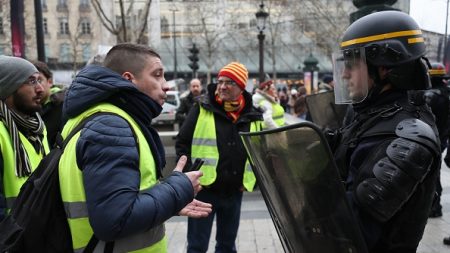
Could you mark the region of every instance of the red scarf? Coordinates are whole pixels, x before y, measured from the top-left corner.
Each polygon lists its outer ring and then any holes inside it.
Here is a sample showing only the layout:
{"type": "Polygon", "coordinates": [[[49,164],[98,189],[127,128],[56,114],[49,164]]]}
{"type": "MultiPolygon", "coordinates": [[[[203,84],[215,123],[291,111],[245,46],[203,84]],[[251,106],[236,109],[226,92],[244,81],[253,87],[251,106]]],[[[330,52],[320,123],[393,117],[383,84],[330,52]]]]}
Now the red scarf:
{"type": "Polygon", "coordinates": [[[216,102],[223,107],[226,112],[227,115],[232,121],[234,123],[236,122],[240,115],[240,114],[245,106],[245,100],[242,94],[241,94],[236,101],[222,101],[217,94],[215,97],[216,101],[216,102]]]}

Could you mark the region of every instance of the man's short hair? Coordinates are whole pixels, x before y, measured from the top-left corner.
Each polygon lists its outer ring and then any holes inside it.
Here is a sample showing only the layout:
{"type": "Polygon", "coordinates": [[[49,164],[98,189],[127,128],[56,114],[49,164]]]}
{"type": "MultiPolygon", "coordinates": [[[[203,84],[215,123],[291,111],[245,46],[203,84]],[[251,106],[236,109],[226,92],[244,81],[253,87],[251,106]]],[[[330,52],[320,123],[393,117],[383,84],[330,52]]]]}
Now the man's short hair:
{"type": "Polygon", "coordinates": [[[110,49],[105,58],[103,64],[106,67],[120,74],[128,71],[135,75],[139,75],[142,71],[145,66],[145,62],[149,56],[161,58],[159,54],[149,47],[144,45],[128,43],[122,43],[116,45],[110,49]]]}
{"type": "Polygon", "coordinates": [[[192,78],[189,84],[191,85],[194,81],[201,83],[200,84],[201,87],[202,85],[202,84],[201,80],[197,78],[193,78],[193,80],[192,78]]]}
{"type": "Polygon", "coordinates": [[[53,75],[49,68],[47,64],[41,61],[31,61],[33,64],[38,70],[41,73],[48,79],[51,79],[53,75]]]}

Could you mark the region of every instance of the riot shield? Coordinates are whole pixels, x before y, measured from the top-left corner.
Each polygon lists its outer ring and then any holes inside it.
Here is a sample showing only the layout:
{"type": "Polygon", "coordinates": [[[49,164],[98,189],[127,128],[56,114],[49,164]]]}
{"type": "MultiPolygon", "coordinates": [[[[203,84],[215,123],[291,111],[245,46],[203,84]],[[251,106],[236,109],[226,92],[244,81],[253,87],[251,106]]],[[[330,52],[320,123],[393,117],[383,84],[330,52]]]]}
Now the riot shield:
{"type": "Polygon", "coordinates": [[[282,243],[285,252],[300,253],[326,252],[330,253],[367,252],[361,233],[346,199],[344,187],[339,177],[337,168],[327,143],[323,135],[316,125],[308,122],[304,122],[275,129],[251,133],[240,133],[249,156],[260,189],[282,243]]]}
{"type": "Polygon", "coordinates": [[[311,116],[312,122],[322,127],[328,127],[326,128],[336,129],[343,125],[342,124],[348,105],[339,104],[335,104],[334,95],[334,91],[327,91],[329,92],[324,92],[306,96],[306,102],[309,112],[311,116]]]}

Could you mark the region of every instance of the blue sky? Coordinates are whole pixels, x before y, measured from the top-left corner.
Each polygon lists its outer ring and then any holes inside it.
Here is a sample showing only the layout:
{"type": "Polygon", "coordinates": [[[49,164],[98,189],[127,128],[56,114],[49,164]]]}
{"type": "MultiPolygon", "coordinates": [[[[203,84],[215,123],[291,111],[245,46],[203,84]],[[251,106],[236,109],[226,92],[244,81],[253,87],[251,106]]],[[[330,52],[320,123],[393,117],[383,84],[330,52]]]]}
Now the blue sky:
{"type": "MultiPolygon", "coordinates": [[[[443,34],[445,33],[446,20],[445,17],[446,16],[447,0],[410,0],[410,15],[417,21],[419,25],[422,29],[443,34]]],[[[447,33],[450,34],[450,17],[448,23],[447,33]]]]}

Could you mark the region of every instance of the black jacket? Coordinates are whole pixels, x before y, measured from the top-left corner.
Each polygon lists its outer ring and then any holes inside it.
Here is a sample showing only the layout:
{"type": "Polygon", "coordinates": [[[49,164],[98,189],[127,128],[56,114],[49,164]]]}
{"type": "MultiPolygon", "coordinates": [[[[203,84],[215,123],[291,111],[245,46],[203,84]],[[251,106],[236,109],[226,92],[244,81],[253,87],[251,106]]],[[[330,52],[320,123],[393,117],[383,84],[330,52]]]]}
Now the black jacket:
{"type": "Polygon", "coordinates": [[[185,97],[184,97],[180,100],[180,104],[179,108],[178,108],[175,116],[176,120],[179,124],[180,128],[181,127],[188,114],[190,110],[198,100],[200,98],[194,98],[193,94],[190,91],[189,94],[185,97]]]}
{"type": "MultiPolygon", "coordinates": [[[[187,155],[190,159],[192,141],[193,135],[200,111],[199,106],[201,106],[205,109],[214,113],[219,159],[217,169],[217,177],[215,182],[207,188],[217,193],[225,196],[230,195],[242,189],[243,172],[247,158],[247,154],[240,137],[239,132],[243,131],[248,132],[250,129],[250,123],[254,121],[263,121],[262,113],[252,106],[251,96],[246,90],[243,94],[246,102],[245,107],[236,123],[234,123],[229,119],[224,110],[215,100],[215,96],[216,84],[210,84],[208,87],[208,94],[204,96],[200,104],[195,104],[193,108],[189,113],[177,136],[176,145],[175,145],[177,157],[187,155]]],[[[185,168],[190,168],[189,163],[185,168]]]]}
{"type": "Polygon", "coordinates": [[[63,125],[62,114],[62,110],[64,98],[67,90],[64,89],[50,95],[50,101],[43,106],[40,114],[42,118],[45,123],[47,131],[47,136],[50,147],[54,146],[57,133],[61,132],[63,125]]]}

